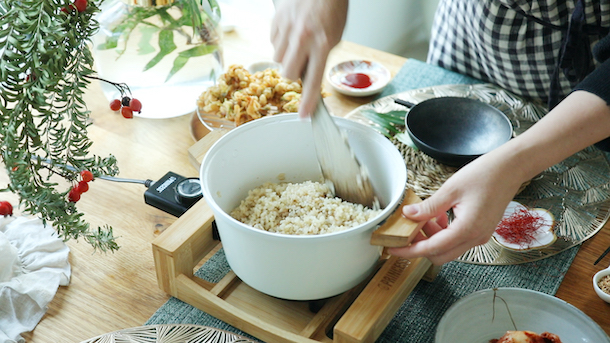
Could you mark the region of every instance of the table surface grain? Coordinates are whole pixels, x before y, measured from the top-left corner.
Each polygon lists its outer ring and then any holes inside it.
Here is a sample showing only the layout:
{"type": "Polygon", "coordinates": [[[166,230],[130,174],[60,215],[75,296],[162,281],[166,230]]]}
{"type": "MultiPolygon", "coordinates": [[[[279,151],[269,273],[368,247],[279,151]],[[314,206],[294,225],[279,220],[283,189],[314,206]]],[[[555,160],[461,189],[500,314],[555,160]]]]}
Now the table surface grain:
{"type": "MultiPolygon", "coordinates": [[[[34,343],[61,342],[77,342],[109,332],[142,325],[161,306],[168,300],[168,296],[157,287],[151,244],[152,240],[177,219],[144,203],[143,194],[145,190],[143,185],[95,180],[78,203],[78,207],[85,215],[85,219],[94,227],[107,224],[113,227],[121,248],[117,253],[96,253],[83,241],[70,241],[72,274],[70,285],[59,289],[47,312],[34,331],[24,334],[26,341],[34,343]]],[[[84,97],[91,114],[90,138],[94,141],[92,152],[100,156],[115,155],[120,169],[120,177],[138,179],[159,179],[169,170],[185,176],[197,176],[197,171],[189,162],[187,149],[196,142],[193,134],[200,137],[206,130],[194,120],[192,114],[169,119],[125,119],[119,114],[112,112],[97,83],[92,83],[84,97]]],[[[584,243],[563,281],[556,296],[579,308],[596,321],[606,332],[610,334],[610,305],[598,298],[592,288],[592,275],[610,264],[610,255],[594,267],[593,262],[606,247],[610,246],[610,231],[607,225],[595,237],[584,243]]],[[[268,38],[269,34],[266,25],[246,25],[224,35],[225,65],[238,64],[248,65],[253,62],[273,59],[273,50],[268,38]]],[[[332,52],[328,61],[328,66],[350,59],[368,59],[383,63],[394,76],[407,59],[348,42],[341,42],[332,52]]],[[[352,98],[335,93],[325,81],[325,90],[333,94],[325,100],[334,115],[344,115],[360,105],[370,102],[373,98],[352,98]]],[[[16,196],[7,193],[4,198],[16,203],[16,196]]],[[[0,177],[2,184],[8,181],[4,172],[0,177]]]]}

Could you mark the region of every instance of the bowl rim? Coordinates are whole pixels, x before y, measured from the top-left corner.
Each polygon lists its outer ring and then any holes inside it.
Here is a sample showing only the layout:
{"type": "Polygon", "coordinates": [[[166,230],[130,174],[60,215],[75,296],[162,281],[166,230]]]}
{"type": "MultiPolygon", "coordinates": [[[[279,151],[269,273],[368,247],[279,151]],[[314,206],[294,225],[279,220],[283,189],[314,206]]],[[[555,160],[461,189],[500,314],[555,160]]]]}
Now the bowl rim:
{"type": "Polygon", "coordinates": [[[599,288],[598,283],[604,276],[610,275],[610,267],[603,269],[595,273],[592,279],[594,289],[599,297],[603,300],[609,303],[610,303],[610,294],[606,293],[602,290],[599,288]]]}
{"type": "Polygon", "coordinates": [[[409,118],[414,118],[408,115],[419,105],[428,102],[437,101],[449,101],[456,100],[470,102],[470,103],[489,108],[492,112],[496,113],[509,130],[502,144],[503,144],[511,140],[514,134],[514,128],[508,116],[502,111],[496,107],[480,100],[466,97],[452,96],[442,96],[423,100],[416,104],[408,110],[405,116],[405,128],[416,146],[422,150],[418,145],[420,145],[431,151],[444,157],[459,159],[473,159],[482,155],[490,151],[477,154],[462,154],[443,151],[423,141],[412,129],[412,125],[409,125],[409,118]]]}
{"type": "Polygon", "coordinates": [[[605,334],[608,342],[610,342],[610,338],[606,332],[599,325],[599,324],[592,319],[586,314],[575,306],[555,296],[542,292],[525,288],[515,287],[499,287],[495,288],[491,288],[475,291],[462,297],[452,304],[445,312],[439,321],[435,333],[434,342],[437,343],[441,333],[439,329],[442,328],[442,324],[446,323],[449,320],[447,315],[457,310],[459,306],[473,298],[478,297],[485,293],[494,292],[529,293],[545,299],[550,302],[567,307],[568,309],[577,314],[582,318],[588,319],[593,327],[597,328],[599,332],[605,334]]]}
{"type": "MultiPolygon", "coordinates": [[[[381,210],[378,215],[366,222],[348,229],[339,231],[315,235],[295,235],[271,232],[254,228],[235,219],[218,205],[215,201],[207,201],[208,205],[214,210],[226,215],[225,217],[237,228],[244,231],[256,234],[265,235],[277,239],[284,240],[306,240],[333,239],[348,235],[357,234],[372,224],[374,228],[379,225],[400,207],[405,191],[398,196],[390,199],[388,204],[381,210]]],[[[238,135],[243,131],[255,129],[259,126],[267,125],[266,121],[303,121],[297,113],[286,113],[281,115],[264,117],[243,124],[229,131],[213,144],[208,150],[201,164],[199,171],[202,190],[204,197],[213,199],[212,195],[205,186],[203,174],[208,167],[206,162],[210,156],[209,152],[221,145],[228,139],[234,135],[238,135]]],[[[333,117],[342,123],[355,128],[360,128],[378,136],[380,138],[387,139],[371,127],[355,121],[340,117],[333,117]]],[[[404,183],[405,185],[408,177],[406,164],[404,170],[404,183]]],[[[396,148],[396,152],[399,156],[400,154],[396,148]]]]}

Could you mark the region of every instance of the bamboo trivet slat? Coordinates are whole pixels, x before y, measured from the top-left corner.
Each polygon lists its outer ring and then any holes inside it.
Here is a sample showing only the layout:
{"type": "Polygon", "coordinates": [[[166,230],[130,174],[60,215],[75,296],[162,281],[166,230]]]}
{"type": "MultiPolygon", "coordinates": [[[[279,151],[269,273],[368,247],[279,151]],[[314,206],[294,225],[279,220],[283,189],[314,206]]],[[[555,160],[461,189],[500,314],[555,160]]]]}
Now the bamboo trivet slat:
{"type": "Polygon", "coordinates": [[[421,280],[431,267],[431,263],[426,259],[407,260],[395,257],[385,257],[380,260],[381,268],[374,274],[369,282],[328,300],[317,313],[310,312],[308,302],[284,300],[264,295],[245,284],[231,271],[219,283],[212,283],[194,276],[194,269],[202,259],[212,251],[220,242],[214,240],[212,225],[213,218],[211,210],[203,198],[178,219],[153,242],[153,252],[159,287],[167,293],[239,329],[265,341],[280,342],[373,342],[380,334],[417,283],[421,280]],[[334,332],[333,340],[325,334],[330,331],[334,332]]]}
{"type": "MultiPolygon", "coordinates": [[[[437,274],[439,268],[434,268],[429,260],[423,258],[408,260],[384,254],[379,262],[379,269],[360,285],[342,294],[325,300],[319,310],[311,312],[311,302],[283,300],[268,296],[251,288],[231,272],[216,284],[194,276],[194,268],[221,243],[213,238],[213,213],[203,198],[179,218],[153,242],[153,252],[159,287],[169,294],[239,329],[265,341],[274,342],[374,342],[379,336],[418,282],[424,277],[429,280],[437,274]]],[[[224,133],[220,132],[199,142],[189,149],[189,156],[194,165],[198,168],[208,148],[224,133]]],[[[406,227],[407,237],[398,237],[407,240],[418,231],[421,225],[400,220],[398,224],[406,227]]],[[[403,204],[421,200],[411,193],[407,193],[403,204]]]]}

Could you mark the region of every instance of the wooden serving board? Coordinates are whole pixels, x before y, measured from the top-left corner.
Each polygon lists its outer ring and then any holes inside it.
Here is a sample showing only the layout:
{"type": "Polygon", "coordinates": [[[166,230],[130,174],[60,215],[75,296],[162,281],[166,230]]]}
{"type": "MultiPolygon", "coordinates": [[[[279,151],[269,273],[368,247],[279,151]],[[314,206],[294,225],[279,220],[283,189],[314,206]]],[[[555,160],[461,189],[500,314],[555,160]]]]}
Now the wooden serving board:
{"type": "MultiPolygon", "coordinates": [[[[169,294],[265,342],[373,342],[378,338],[403,302],[422,278],[432,279],[438,271],[426,258],[408,260],[385,254],[380,258],[377,269],[368,279],[347,292],[322,301],[298,301],[284,300],[269,296],[255,290],[244,283],[231,271],[217,283],[212,283],[194,276],[194,272],[202,260],[217,250],[222,244],[214,238],[212,223],[214,219],[212,211],[203,198],[179,218],[153,242],[153,253],[159,287],[169,294]]],[[[189,150],[193,163],[199,163],[212,142],[208,140],[197,144],[189,150]]],[[[418,232],[420,225],[416,223],[403,222],[398,214],[396,218],[390,218],[385,222],[398,222],[406,226],[410,236],[418,232]]],[[[416,196],[408,193],[403,204],[419,201],[416,196]]],[[[404,245],[404,237],[398,237],[404,245]]],[[[220,137],[214,134],[214,140],[220,137]]],[[[397,230],[389,229],[390,233],[397,230]]]]}

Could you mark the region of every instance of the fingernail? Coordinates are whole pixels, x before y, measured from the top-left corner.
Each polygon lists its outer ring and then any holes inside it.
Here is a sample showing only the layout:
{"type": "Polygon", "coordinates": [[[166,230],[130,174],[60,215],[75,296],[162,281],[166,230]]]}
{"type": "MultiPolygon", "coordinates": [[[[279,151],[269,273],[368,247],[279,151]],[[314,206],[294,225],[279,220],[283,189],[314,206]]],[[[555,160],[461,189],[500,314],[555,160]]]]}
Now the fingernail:
{"type": "Polygon", "coordinates": [[[417,214],[419,210],[419,206],[415,205],[405,205],[402,210],[404,215],[415,215],[417,214]]]}

